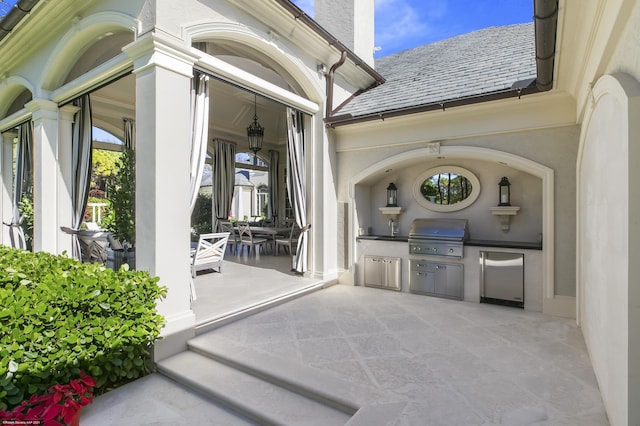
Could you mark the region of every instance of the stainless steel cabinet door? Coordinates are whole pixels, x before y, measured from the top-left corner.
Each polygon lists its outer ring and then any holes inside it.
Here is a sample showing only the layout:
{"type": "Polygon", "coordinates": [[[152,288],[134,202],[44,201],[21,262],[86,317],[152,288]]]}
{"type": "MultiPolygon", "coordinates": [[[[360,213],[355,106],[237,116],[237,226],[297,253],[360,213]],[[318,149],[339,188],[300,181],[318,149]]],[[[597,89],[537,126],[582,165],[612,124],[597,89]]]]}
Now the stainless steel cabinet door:
{"type": "Polygon", "coordinates": [[[365,286],[373,286],[377,287],[382,286],[385,279],[384,272],[384,267],[381,257],[365,256],[364,265],[364,282],[365,286]]]}
{"type": "Polygon", "coordinates": [[[364,285],[367,286],[376,287],[401,291],[401,259],[381,256],[365,256],[364,267],[364,285]]]}

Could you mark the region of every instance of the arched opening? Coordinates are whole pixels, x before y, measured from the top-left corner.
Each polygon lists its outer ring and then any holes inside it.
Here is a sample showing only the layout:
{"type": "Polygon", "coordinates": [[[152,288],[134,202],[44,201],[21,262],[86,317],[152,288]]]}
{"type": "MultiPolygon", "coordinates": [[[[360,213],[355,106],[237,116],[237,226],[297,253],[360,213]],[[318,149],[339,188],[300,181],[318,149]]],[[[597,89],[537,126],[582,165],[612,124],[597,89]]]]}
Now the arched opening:
{"type": "MultiPolygon", "coordinates": [[[[538,191],[541,205],[535,207],[539,209],[539,216],[531,216],[531,220],[539,220],[540,232],[542,236],[541,285],[536,296],[540,303],[541,310],[546,311],[554,304],[554,171],[543,165],[513,154],[485,148],[466,146],[441,146],[437,153],[428,147],[404,152],[381,161],[357,174],[350,182],[349,247],[351,268],[355,268],[358,258],[356,247],[357,230],[368,227],[372,221],[381,220],[376,213],[384,198],[383,188],[399,174],[399,170],[406,171],[410,175],[413,171],[417,172],[406,183],[410,189],[420,167],[427,169],[435,165],[451,165],[462,166],[476,173],[480,170],[486,170],[483,174],[507,171],[523,182],[535,187],[533,191],[538,191]],[[370,201],[377,193],[382,198],[377,204],[370,201]]],[[[407,233],[412,218],[417,218],[421,214],[425,217],[445,217],[466,218],[466,209],[455,212],[433,212],[428,210],[409,212],[405,220],[401,225],[407,233]]],[[[499,178],[492,175],[481,190],[496,191],[499,178]]],[[[494,197],[487,197],[486,205],[480,205],[488,221],[494,220],[489,212],[490,205],[495,201],[494,197]]],[[[482,232],[481,227],[476,227],[476,233],[482,232]]],[[[411,191],[407,188],[408,197],[412,198],[411,191]]],[[[484,238],[481,236],[473,237],[473,229],[471,238],[484,238]]],[[[534,234],[533,241],[537,238],[534,234]]]]}
{"type": "MultiPolygon", "coordinates": [[[[255,270],[238,274],[238,279],[228,288],[215,290],[217,276],[210,274],[201,274],[194,280],[198,297],[192,305],[198,327],[203,327],[215,317],[230,310],[261,304],[273,297],[297,291],[302,287],[319,284],[318,280],[295,275],[292,271],[292,257],[275,254],[275,238],[289,238],[290,224],[285,222],[287,205],[291,209],[285,176],[289,154],[287,146],[288,132],[287,111],[291,109],[315,113],[318,107],[307,99],[303,87],[288,70],[298,66],[291,63],[285,65],[253,46],[236,41],[231,42],[213,35],[200,35],[192,45],[205,55],[195,68],[209,76],[208,155],[213,159],[217,140],[235,145],[234,190],[230,211],[224,213],[232,221],[247,221],[255,225],[257,238],[266,239],[265,248],[258,256],[247,254],[247,250],[227,253],[226,261],[240,267],[250,267],[255,270]],[[250,151],[247,136],[247,128],[253,121],[255,115],[265,130],[262,148],[254,154],[250,151]],[[218,307],[209,294],[212,290],[227,296],[218,307]],[[268,211],[271,204],[277,204],[279,213],[274,215],[268,211]],[[259,283],[249,278],[257,273],[263,277],[259,283]],[[277,193],[277,202],[272,197],[271,190],[277,193]],[[280,160],[273,164],[274,152],[280,160]],[[273,173],[278,173],[279,177],[272,182],[273,173]],[[225,73],[227,65],[235,71],[225,73]],[[252,282],[244,283],[245,278],[252,282]],[[261,232],[266,230],[275,234],[261,232]]],[[[311,153],[312,140],[305,139],[305,149],[311,153]]],[[[195,210],[191,219],[199,215],[195,210]]],[[[216,170],[216,164],[212,164],[212,170],[216,170]]]]}

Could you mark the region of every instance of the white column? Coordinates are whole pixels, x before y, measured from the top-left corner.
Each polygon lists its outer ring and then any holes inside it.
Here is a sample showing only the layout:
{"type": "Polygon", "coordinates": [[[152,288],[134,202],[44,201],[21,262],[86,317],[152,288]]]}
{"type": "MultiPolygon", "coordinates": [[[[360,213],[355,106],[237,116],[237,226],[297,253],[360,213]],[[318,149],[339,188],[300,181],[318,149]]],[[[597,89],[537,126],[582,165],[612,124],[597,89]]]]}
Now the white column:
{"type": "MultiPolygon", "coordinates": [[[[2,171],[0,175],[0,212],[1,220],[6,223],[10,223],[12,219],[12,213],[13,203],[12,199],[13,189],[13,142],[18,133],[12,132],[6,132],[2,134],[2,145],[0,148],[0,167],[2,171]]],[[[9,227],[2,225],[0,233],[0,244],[10,246],[9,231],[9,227]]]]}
{"type": "Polygon", "coordinates": [[[190,88],[193,62],[189,56],[158,35],[149,33],[125,50],[134,60],[134,72],[136,76],[136,268],[150,271],[152,275],[160,277],[160,284],[169,288],[167,297],[158,304],[158,310],[167,320],[161,334],[166,338],[156,343],[156,357],[161,358],[171,353],[171,349],[157,349],[172,344],[182,336],[193,334],[195,318],[190,306],[190,198],[190,88]]]}
{"type": "Polygon", "coordinates": [[[38,99],[30,102],[25,106],[31,111],[34,124],[33,147],[34,219],[33,250],[57,253],[58,224],[57,215],[57,189],[58,121],[58,107],[56,103],[46,100],[38,99]]]}
{"type": "Polygon", "coordinates": [[[57,211],[58,213],[56,230],[57,232],[57,249],[60,254],[65,250],[68,256],[72,256],[72,240],[71,236],[61,231],[60,226],[72,227],[73,209],[73,180],[72,153],[73,123],[74,115],[79,109],[79,107],[69,104],[59,108],[59,134],[58,153],[57,158],[58,162],[57,185],[58,190],[57,199],[57,211]]]}

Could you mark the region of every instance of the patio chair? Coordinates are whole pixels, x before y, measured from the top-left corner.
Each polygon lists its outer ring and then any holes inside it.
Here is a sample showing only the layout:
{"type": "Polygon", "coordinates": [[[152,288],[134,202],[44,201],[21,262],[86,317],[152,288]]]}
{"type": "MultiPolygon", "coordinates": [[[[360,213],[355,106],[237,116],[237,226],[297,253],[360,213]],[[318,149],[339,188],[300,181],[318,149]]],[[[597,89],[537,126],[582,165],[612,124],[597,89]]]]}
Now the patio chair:
{"type": "Polygon", "coordinates": [[[3,222],[3,224],[9,227],[9,234],[11,247],[23,250],[26,250],[27,248],[26,240],[22,226],[18,223],[9,223],[3,222]]]}
{"type": "Polygon", "coordinates": [[[114,241],[112,237],[109,233],[96,231],[83,231],[64,226],[59,228],[68,235],[76,235],[79,244],[81,260],[83,262],[92,262],[106,264],[107,262],[107,247],[114,241]]]}
{"type": "Polygon", "coordinates": [[[229,232],[228,246],[231,248],[231,252],[235,254],[238,249],[239,243],[239,239],[235,228],[232,222],[228,221],[218,221],[218,232],[229,232]]]}
{"type": "Polygon", "coordinates": [[[191,256],[191,267],[192,277],[195,278],[198,271],[202,270],[218,268],[218,272],[221,272],[221,268],[226,250],[226,246],[228,242],[229,236],[228,232],[201,234],[196,247],[191,256]]]}
{"type": "Polygon", "coordinates": [[[295,254],[299,238],[302,233],[307,232],[311,228],[311,224],[306,225],[301,230],[295,221],[291,226],[290,233],[288,238],[277,238],[275,241],[276,245],[275,250],[276,255],[280,254],[279,253],[280,246],[283,246],[286,252],[291,255],[295,254]]]}
{"type": "Polygon", "coordinates": [[[253,235],[248,222],[238,222],[239,246],[241,251],[244,246],[248,246],[248,253],[250,256],[252,249],[255,255],[257,247],[258,251],[262,246],[270,241],[269,239],[261,237],[257,237],[253,235]]]}

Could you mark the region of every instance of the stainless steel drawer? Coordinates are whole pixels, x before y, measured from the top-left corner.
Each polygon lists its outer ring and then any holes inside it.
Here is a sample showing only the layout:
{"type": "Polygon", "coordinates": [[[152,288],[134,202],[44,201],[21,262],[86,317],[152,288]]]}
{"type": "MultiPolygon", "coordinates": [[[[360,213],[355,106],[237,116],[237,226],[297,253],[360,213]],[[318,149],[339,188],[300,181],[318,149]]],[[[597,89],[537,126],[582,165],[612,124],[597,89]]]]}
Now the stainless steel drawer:
{"type": "Polygon", "coordinates": [[[463,264],[459,263],[431,262],[427,262],[420,260],[410,259],[410,271],[409,282],[410,292],[414,293],[460,300],[464,300],[464,283],[463,264]]]}

